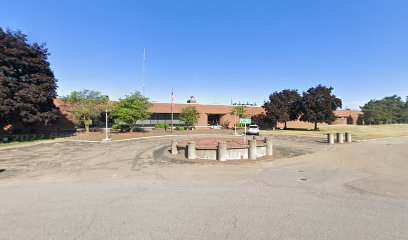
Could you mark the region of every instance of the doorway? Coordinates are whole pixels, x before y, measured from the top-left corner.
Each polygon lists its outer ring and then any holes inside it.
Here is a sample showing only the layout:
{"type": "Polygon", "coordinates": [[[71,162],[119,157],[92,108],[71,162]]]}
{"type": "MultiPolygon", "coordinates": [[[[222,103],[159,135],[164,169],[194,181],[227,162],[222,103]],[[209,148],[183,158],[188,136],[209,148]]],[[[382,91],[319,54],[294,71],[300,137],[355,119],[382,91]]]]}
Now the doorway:
{"type": "Polygon", "coordinates": [[[213,126],[220,125],[220,122],[221,114],[208,114],[208,125],[213,126]]]}

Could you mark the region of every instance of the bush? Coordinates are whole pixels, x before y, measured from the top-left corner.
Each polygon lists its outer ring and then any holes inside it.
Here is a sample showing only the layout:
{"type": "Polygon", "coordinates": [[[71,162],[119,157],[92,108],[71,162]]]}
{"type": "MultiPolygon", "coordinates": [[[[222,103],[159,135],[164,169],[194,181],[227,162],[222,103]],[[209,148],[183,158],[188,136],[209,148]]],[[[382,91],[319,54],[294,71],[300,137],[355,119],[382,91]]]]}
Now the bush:
{"type": "Polygon", "coordinates": [[[179,131],[184,131],[186,129],[184,127],[178,126],[177,129],[179,131]]]}
{"type": "Polygon", "coordinates": [[[223,121],[225,122],[221,123],[222,128],[227,129],[229,129],[230,121],[223,121]]]}
{"type": "MultiPolygon", "coordinates": [[[[236,123],[235,126],[237,128],[244,128],[245,125],[240,123],[236,123]]],[[[248,123],[247,126],[248,128],[248,123]]]]}
{"type": "Polygon", "coordinates": [[[155,128],[169,128],[169,124],[159,123],[155,125],[155,128]]]}
{"type": "Polygon", "coordinates": [[[13,129],[12,130],[12,134],[20,134],[24,131],[23,130],[19,128],[15,128],[13,129]]]}
{"type": "Polygon", "coordinates": [[[125,131],[129,131],[130,129],[130,125],[122,124],[115,124],[117,125],[113,125],[112,128],[112,129],[119,130],[122,132],[125,131]]]}

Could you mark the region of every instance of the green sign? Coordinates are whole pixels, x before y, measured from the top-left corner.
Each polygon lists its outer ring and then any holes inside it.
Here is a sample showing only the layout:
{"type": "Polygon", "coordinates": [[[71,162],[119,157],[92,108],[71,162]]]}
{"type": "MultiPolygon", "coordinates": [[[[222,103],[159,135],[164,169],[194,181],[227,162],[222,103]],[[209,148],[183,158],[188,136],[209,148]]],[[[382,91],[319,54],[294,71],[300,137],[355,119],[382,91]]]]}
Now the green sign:
{"type": "Polygon", "coordinates": [[[241,118],[240,121],[241,124],[251,124],[251,119],[241,118]]]}

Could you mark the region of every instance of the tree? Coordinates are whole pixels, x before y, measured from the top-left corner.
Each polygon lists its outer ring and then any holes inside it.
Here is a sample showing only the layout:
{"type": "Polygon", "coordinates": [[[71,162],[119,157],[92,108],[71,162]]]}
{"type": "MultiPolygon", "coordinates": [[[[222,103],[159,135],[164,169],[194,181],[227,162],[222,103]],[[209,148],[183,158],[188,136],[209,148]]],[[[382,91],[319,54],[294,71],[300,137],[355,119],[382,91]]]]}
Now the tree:
{"type": "Polygon", "coordinates": [[[277,122],[283,122],[285,130],[287,127],[287,121],[293,121],[298,119],[301,112],[301,97],[297,90],[285,89],[280,92],[275,92],[269,96],[269,101],[265,103],[263,107],[265,108],[266,114],[275,124],[275,127],[277,122]]]}
{"type": "Polygon", "coordinates": [[[334,111],[342,106],[342,101],[334,95],[332,93],[333,88],[324,86],[319,84],[318,86],[310,88],[305,92],[303,92],[302,101],[302,113],[299,120],[304,121],[313,122],[315,125],[314,129],[318,131],[317,124],[320,123],[330,123],[335,120],[335,116],[334,111]]]}
{"type": "Polygon", "coordinates": [[[240,118],[247,118],[247,113],[246,115],[247,107],[245,106],[236,106],[231,110],[230,115],[235,115],[239,117],[240,118]]]}
{"type": "Polygon", "coordinates": [[[198,121],[199,114],[196,108],[194,107],[185,107],[187,108],[183,108],[182,111],[179,116],[179,120],[184,122],[187,126],[191,126],[197,123],[198,121]]]}
{"type": "Polygon", "coordinates": [[[110,117],[113,118],[116,123],[120,123],[123,122],[131,126],[131,132],[136,126],[136,121],[141,120],[145,120],[150,118],[151,114],[148,110],[152,107],[152,103],[150,103],[148,98],[143,97],[140,92],[135,92],[125,97],[127,98],[122,99],[114,105],[111,114],[110,112],[110,117]]]}
{"type": "Polygon", "coordinates": [[[256,124],[262,128],[271,128],[276,127],[276,122],[271,121],[268,116],[264,113],[260,113],[262,114],[257,114],[252,116],[251,118],[251,122],[254,124],[256,124]]]}
{"type": "Polygon", "coordinates": [[[102,93],[98,91],[89,90],[85,89],[81,91],[74,91],[68,95],[63,98],[67,105],[69,110],[73,115],[75,119],[78,124],[84,124],[86,132],[89,132],[89,127],[92,120],[99,117],[101,113],[107,106],[107,101],[109,100],[108,96],[100,94],[102,93]]]}
{"type": "Polygon", "coordinates": [[[21,123],[26,126],[31,126],[38,123],[46,125],[55,121],[60,117],[59,113],[59,109],[55,106],[53,101],[56,96],[56,80],[48,62],[49,53],[46,47],[46,44],[28,43],[27,38],[21,31],[4,31],[0,27],[0,129],[8,125],[14,125],[17,123],[21,123]]]}
{"type": "Polygon", "coordinates": [[[403,109],[401,111],[401,122],[404,123],[408,123],[408,97],[406,97],[406,99],[403,109]]]}
{"type": "Polygon", "coordinates": [[[395,123],[406,122],[406,103],[403,102],[399,96],[393,95],[394,96],[385,97],[380,100],[371,100],[364,105],[365,106],[360,107],[363,113],[364,122],[368,124],[382,124],[395,123]]]}

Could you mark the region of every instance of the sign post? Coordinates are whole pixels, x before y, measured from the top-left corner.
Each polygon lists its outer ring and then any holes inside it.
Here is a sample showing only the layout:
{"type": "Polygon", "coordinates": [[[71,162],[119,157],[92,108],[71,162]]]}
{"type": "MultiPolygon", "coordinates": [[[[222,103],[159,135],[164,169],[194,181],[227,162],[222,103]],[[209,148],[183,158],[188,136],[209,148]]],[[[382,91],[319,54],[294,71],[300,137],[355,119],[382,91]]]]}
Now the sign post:
{"type": "Polygon", "coordinates": [[[248,124],[251,124],[251,119],[241,118],[240,121],[241,124],[244,124],[244,145],[246,142],[247,129],[246,125],[248,124]]]}

